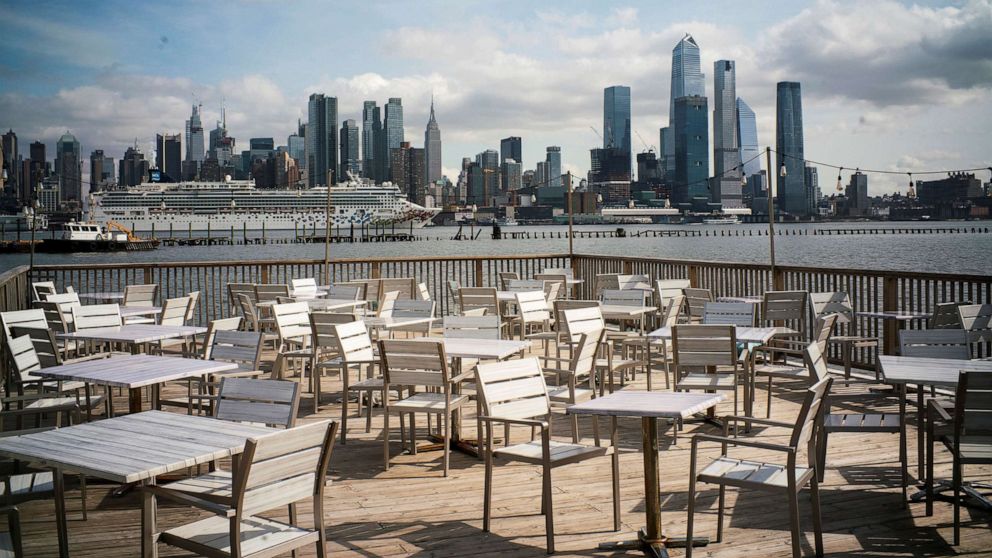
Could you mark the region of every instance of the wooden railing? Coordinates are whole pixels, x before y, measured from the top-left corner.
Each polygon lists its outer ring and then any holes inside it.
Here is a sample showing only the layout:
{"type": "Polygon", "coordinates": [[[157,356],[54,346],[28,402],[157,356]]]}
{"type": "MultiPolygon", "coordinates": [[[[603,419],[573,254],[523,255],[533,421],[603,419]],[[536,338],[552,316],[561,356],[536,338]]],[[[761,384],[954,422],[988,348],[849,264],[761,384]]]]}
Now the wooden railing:
{"type": "MultiPolygon", "coordinates": [[[[411,277],[426,283],[442,314],[450,313],[453,307],[445,283],[451,279],[464,286],[498,286],[497,275],[499,271],[514,271],[527,278],[547,267],[573,267],[577,277],[585,279],[577,294],[583,298],[594,298],[595,275],[605,273],[647,274],[654,279],[688,278],[693,286],[710,289],[715,296],[759,295],[770,288],[816,291],[843,291],[849,294],[856,311],[898,310],[929,311],[937,301],[992,302],[992,276],[776,266],[774,277],[768,265],[589,255],[544,254],[536,255],[343,259],[331,261],[330,278],[334,283],[358,278],[411,277]]],[[[196,289],[202,293],[196,321],[202,323],[231,314],[225,286],[230,282],[285,283],[297,277],[316,277],[322,284],[325,272],[322,261],[314,260],[240,262],[197,262],[95,265],[87,264],[35,266],[30,281],[53,280],[61,291],[69,284],[81,292],[120,291],[129,283],[157,283],[162,287],[162,298],[183,295],[196,289]]],[[[25,308],[29,304],[27,268],[17,268],[0,276],[0,304],[4,310],[25,308]]],[[[851,329],[862,335],[877,336],[893,344],[898,331],[895,324],[860,316],[851,329]]],[[[875,351],[865,350],[856,355],[856,366],[874,367],[875,351]]],[[[979,347],[979,355],[989,356],[989,345],[979,347]]]]}

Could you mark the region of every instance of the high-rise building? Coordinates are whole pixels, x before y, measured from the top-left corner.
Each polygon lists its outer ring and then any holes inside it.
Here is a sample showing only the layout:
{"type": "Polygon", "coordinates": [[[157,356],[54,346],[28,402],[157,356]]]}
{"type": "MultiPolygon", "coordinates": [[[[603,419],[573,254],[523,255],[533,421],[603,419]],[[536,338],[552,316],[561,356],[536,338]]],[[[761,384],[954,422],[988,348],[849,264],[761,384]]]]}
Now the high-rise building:
{"type": "Polygon", "coordinates": [[[336,97],[328,97],[322,94],[315,93],[310,96],[308,106],[308,125],[305,139],[308,179],[309,187],[333,185],[341,179],[340,170],[338,164],[338,109],[336,97]]]}
{"type": "MultiPolygon", "coordinates": [[[[385,106],[384,125],[385,146],[387,150],[386,155],[388,158],[392,150],[399,148],[404,141],[403,109],[400,98],[390,98],[385,106]]],[[[389,165],[387,164],[386,172],[390,174],[388,179],[392,179],[389,165]]]]}
{"type": "Polygon", "coordinates": [[[138,185],[147,181],[149,172],[150,162],[144,159],[144,155],[135,147],[129,147],[122,158],[119,163],[118,183],[120,187],[124,188],[138,185]]]}
{"type": "Polygon", "coordinates": [[[737,130],[735,72],[735,62],[730,60],[718,60],[714,64],[713,148],[714,172],[713,188],[711,194],[712,202],[721,203],[724,208],[742,208],[742,195],[739,142],[737,130]]]}
{"type": "Polygon", "coordinates": [[[755,113],[743,99],[739,98],[736,100],[737,112],[737,131],[739,142],[739,157],[742,162],[745,176],[749,177],[760,172],[761,162],[759,157],[760,151],[757,134],[756,119],[755,113]]]}
{"type": "Polygon", "coordinates": [[[29,144],[29,159],[22,164],[21,185],[21,200],[25,202],[35,198],[34,190],[41,186],[42,179],[48,176],[49,172],[49,168],[46,156],[46,145],[38,140],[29,144]]]}
{"type": "Polygon", "coordinates": [[[673,128],[676,132],[674,137],[675,157],[675,166],[672,198],[673,204],[679,204],[682,209],[705,210],[710,198],[708,184],[709,165],[708,110],[706,97],[698,96],[676,98],[673,128]]]}
{"type": "Polygon", "coordinates": [[[515,136],[510,136],[512,137],[502,138],[500,145],[500,160],[504,161],[508,159],[512,159],[522,164],[522,138],[515,136]]]}
{"type": "Polygon", "coordinates": [[[64,202],[72,201],[81,202],[82,198],[82,172],[81,151],[79,142],[71,133],[67,132],[57,141],[57,156],[55,162],[55,170],[59,177],[60,191],[60,200],[64,202]]]}
{"type": "Polygon", "coordinates": [[[483,169],[494,170],[499,168],[500,154],[496,150],[490,149],[477,154],[476,161],[483,169]]]}
{"type": "Polygon", "coordinates": [[[800,82],[778,82],[777,87],[776,124],[776,168],[772,171],[778,173],[777,196],[780,210],[798,216],[807,216],[810,211],[805,180],[805,170],[801,92],[800,82]],[[781,170],[784,165],[786,175],[781,177],[781,170]]]}
{"type": "Polygon", "coordinates": [[[181,136],[177,134],[173,135],[168,135],[156,134],[156,167],[167,176],[172,181],[179,181],[181,177],[182,150],[181,147],[181,136]]]}
{"type": "Polygon", "coordinates": [[[356,177],[360,175],[361,166],[360,153],[360,136],[359,129],[355,120],[348,119],[343,122],[340,132],[340,164],[342,172],[342,181],[347,175],[344,173],[353,173],[356,177]]]}
{"type": "Polygon", "coordinates": [[[362,122],[362,158],[363,162],[362,166],[363,176],[368,178],[379,179],[376,173],[375,162],[376,153],[375,146],[375,139],[381,132],[382,125],[381,122],[380,110],[375,101],[364,101],[363,105],[362,122]]]}
{"type": "MultiPolygon", "coordinates": [[[[822,196],[818,180],[818,170],[816,166],[806,165],[804,171],[804,183],[806,187],[810,215],[816,215],[818,212],[818,206],[822,196]]],[[[864,189],[867,191],[867,187],[864,189]]]]}
{"type": "Polygon", "coordinates": [[[561,150],[560,146],[548,146],[546,150],[546,160],[547,186],[558,187],[562,187],[562,167],[561,150]]]}
{"type": "Polygon", "coordinates": [[[632,155],[631,136],[631,100],[630,87],[617,85],[609,87],[604,89],[603,128],[603,148],[618,150],[626,155],[627,165],[626,179],[631,180],[631,159],[632,155]]]}
{"type": "Polygon", "coordinates": [[[107,189],[114,183],[114,162],[113,158],[107,157],[102,150],[93,150],[90,156],[90,186],[89,190],[93,192],[107,189]]]}
{"type": "Polygon", "coordinates": [[[532,176],[531,186],[540,188],[541,187],[549,186],[548,165],[546,161],[538,161],[535,166],[534,172],[532,176]]]}
{"type": "Polygon", "coordinates": [[[390,155],[392,180],[408,198],[415,203],[423,204],[426,193],[426,174],[425,170],[426,160],[425,148],[412,148],[410,142],[402,142],[399,148],[391,150],[390,155]]]}
{"type": "Polygon", "coordinates": [[[222,109],[222,120],[217,122],[215,129],[211,130],[209,134],[209,147],[208,158],[216,159],[220,168],[224,169],[230,167],[234,156],[236,143],[235,138],[228,136],[228,132],[226,126],[226,110],[222,109]]]}
{"type": "Polygon", "coordinates": [[[293,134],[287,137],[287,152],[290,157],[296,161],[297,169],[299,169],[305,159],[305,137],[299,134],[293,134]]]}
{"type": "Polygon", "coordinates": [[[198,164],[203,162],[205,156],[204,145],[204,133],[199,113],[200,107],[193,104],[191,116],[186,122],[186,148],[185,161],[194,161],[198,164]]]}
{"type": "Polygon", "coordinates": [[[705,83],[700,64],[700,48],[692,36],[687,34],[677,43],[672,52],[672,60],[669,117],[669,124],[666,130],[662,131],[662,143],[665,147],[662,153],[666,173],[673,174],[675,170],[675,135],[679,133],[674,127],[675,103],[677,98],[693,96],[705,97],[705,83]]]}
{"type": "Polygon", "coordinates": [[[19,160],[17,138],[16,134],[10,128],[9,131],[2,136],[2,150],[3,170],[7,170],[7,178],[5,186],[20,197],[20,186],[19,188],[21,169],[21,165],[19,160]]]}
{"type": "MultiPolygon", "coordinates": [[[[868,176],[860,172],[850,175],[850,180],[845,192],[847,199],[847,207],[850,216],[862,216],[867,215],[870,211],[870,203],[868,193],[868,176]]],[[[806,167],[810,169],[816,167],[806,167]]]]}
{"type": "Polygon", "coordinates": [[[426,175],[427,183],[433,183],[442,178],[442,147],[440,130],[435,117],[434,103],[432,98],[430,113],[430,117],[425,130],[424,141],[424,148],[426,152],[426,175]]]}
{"type": "Polygon", "coordinates": [[[514,191],[522,188],[522,164],[514,159],[505,159],[501,167],[500,171],[502,183],[501,186],[505,191],[514,191]]]}

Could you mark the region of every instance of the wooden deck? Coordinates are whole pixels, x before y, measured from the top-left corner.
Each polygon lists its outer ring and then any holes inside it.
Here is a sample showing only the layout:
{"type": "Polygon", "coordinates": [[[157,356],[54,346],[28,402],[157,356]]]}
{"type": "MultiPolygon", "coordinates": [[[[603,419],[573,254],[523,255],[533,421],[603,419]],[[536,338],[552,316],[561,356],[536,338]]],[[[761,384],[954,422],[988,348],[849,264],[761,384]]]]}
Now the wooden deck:
{"type": "MultiPolygon", "coordinates": [[[[334,556],[544,556],[544,522],[540,514],[540,468],[521,464],[497,466],[494,477],[494,518],[491,534],[482,532],[482,461],[454,452],[449,479],[441,478],[441,452],[401,455],[395,425],[392,463],[388,472],[382,469],[381,418],[376,413],[370,434],[364,433],[364,420],[350,420],[349,443],[336,446],[331,467],[333,480],[324,509],[334,556]]],[[[830,556],[913,556],[992,555],[992,513],[963,508],[962,545],[950,547],[951,504],[938,501],[933,518],[925,517],[923,502],[904,508],[899,489],[898,436],[885,434],[832,435],[825,482],[821,490],[825,553],[830,556]]],[[[597,543],[631,538],[643,522],[643,488],[639,420],[620,422],[622,532],[611,532],[611,512],[609,458],[594,460],[557,469],[553,478],[558,556],[640,556],[640,552],[597,552],[597,543]]],[[[112,486],[93,480],[89,486],[89,521],[79,519],[78,490],[69,493],[71,555],[107,558],[137,556],[140,530],[139,498],[134,493],[118,499],[110,496],[112,486]]],[[[730,489],[724,541],[697,549],[697,556],[790,556],[786,501],[773,495],[730,489]]],[[[690,437],[694,432],[718,433],[717,427],[690,422],[674,446],[666,428],[661,452],[663,527],[668,536],[685,534],[690,437]]],[[[26,556],[56,556],[57,548],[51,499],[21,504],[26,556]]],[[[697,535],[715,536],[716,487],[701,486],[697,535]]],[[[783,385],[777,388],[773,418],[792,421],[800,395],[783,385]]],[[[188,522],[198,513],[186,507],[167,505],[160,508],[160,529],[188,522]]],[[[331,403],[315,415],[308,393],[301,406],[302,422],[319,418],[339,419],[341,406],[331,403]]],[[[325,404],[337,400],[337,377],[324,380],[325,404]]],[[[949,457],[943,452],[937,454],[937,477],[950,477],[949,457]]],[[[779,429],[756,429],[758,436],[781,443],[787,434],[779,429]]],[[[742,449],[734,455],[771,460],[777,456],[767,451],[742,449]]],[[[916,479],[915,429],[910,430],[910,475],[916,479]]],[[[971,467],[965,478],[991,478],[992,467],[971,467]]],[[[811,529],[807,496],[800,499],[803,530],[811,529]]],[[[556,436],[568,437],[568,422],[560,419],[554,428],[556,436]]],[[[811,531],[805,531],[804,555],[813,555],[811,531]]],[[[160,544],[161,556],[185,556],[182,552],[160,544]]],[[[764,392],[759,386],[757,412],[764,414],[764,392]]],[[[591,423],[582,418],[583,432],[591,442],[591,423]]],[[[466,435],[474,436],[474,419],[464,423],[466,435]]],[[[644,389],[643,374],[628,389],[644,389]]],[[[427,421],[422,418],[417,422],[422,440],[427,421]]],[[[718,412],[729,415],[732,405],[723,403],[718,412]]],[[[703,454],[717,455],[716,445],[703,454]]]]}

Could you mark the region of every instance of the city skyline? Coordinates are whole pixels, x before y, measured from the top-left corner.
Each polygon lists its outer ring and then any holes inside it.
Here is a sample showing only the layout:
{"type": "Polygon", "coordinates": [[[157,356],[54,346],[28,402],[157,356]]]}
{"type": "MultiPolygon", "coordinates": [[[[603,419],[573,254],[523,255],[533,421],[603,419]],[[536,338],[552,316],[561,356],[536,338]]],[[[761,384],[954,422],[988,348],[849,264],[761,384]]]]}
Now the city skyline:
{"type": "MultiPolygon", "coordinates": [[[[403,98],[405,138],[419,138],[429,114],[431,92],[435,92],[438,118],[444,125],[443,173],[454,181],[462,157],[497,147],[501,137],[522,136],[525,162],[542,160],[548,145],[561,145],[565,170],[585,176],[588,149],[602,143],[588,127],[602,123],[602,89],[618,83],[631,86],[632,129],[658,151],[658,129],[668,123],[672,47],[688,32],[699,43],[702,69],[721,59],[735,60],[737,94],[755,110],[760,148],[775,142],[775,82],[802,82],[806,156],[830,163],[900,171],[987,166],[982,146],[992,119],[992,76],[988,71],[987,30],[992,19],[989,1],[959,3],[817,2],[742,8],[716,1],[699,13],[681,5],[660,11],[643,2],[614,7],[582,2],[570,14],[528,7],[513,17],[483,6],[365,7],[354,5],[335,7],[335,17],[358,23],[355,33],[376,45],[366,54],[343,56],[315,66],[310,59],[264,38],[289,27],[293,35],[308,37],[307,49],[349,48],[344,38],[308,36],[307,6],[277,14],[234,13],[224,9],[225,32],[218,34],[211,23],[221,8],[206,6],[151,7],[106,3],[91,10],[69,3],[36,4],[14,1],[0,7],[0,42],[8,53],[4,83],[0,88],[0,126],[16,130],[23,145],[41,139],[53,155],[56,140],[69,129],[87,154],[98,148],[116,159],[136,140],[149,158],[157,134],[181,134],[192,104],[203,104],[202,127],[212,130],[223,106],[227,107],[227,130],[241,142],[251,137],[286,137],[295,132],[297,118],[307,119],[307,97],[315,92],[339,99],[338,120],[362,120],[362,101],[403,98]],[[91,21],[120,21],[131,22],[112,35],[95,31],[91,21]],[[237,56],[245,35],[253,37],[252,57],[237,56]]],[[[873,195],[904,189],[904,178],[874,176],[869,184],[873,195]]],[[[635,138],[635,155],[645,147],[635,138]]]]}

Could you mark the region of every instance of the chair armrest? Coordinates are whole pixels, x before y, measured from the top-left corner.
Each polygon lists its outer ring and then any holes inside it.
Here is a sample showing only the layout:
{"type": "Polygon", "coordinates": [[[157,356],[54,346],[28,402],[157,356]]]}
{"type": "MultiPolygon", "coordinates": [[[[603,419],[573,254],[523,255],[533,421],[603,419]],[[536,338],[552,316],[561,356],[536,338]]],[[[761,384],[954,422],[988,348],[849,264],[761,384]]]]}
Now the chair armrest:
{"type": "Polygon", "coordinates": [[[693,447],[697,446],[699,442],[710,442],[763,449],[774,451],[780,451],[788,453],[795,453],[795,449],[791,447],[781,445],[735,438],[702,434],[694,434],[692,441],[693,447]]]}
{"type": "Polygon", "coordinates": [[[141,490],[152,493],[153,495],[202,509],[223,517],[230,518],[236,514],[236,510],[225,505],[201,499],[186,493],[177,492],[164,487],[152,485],[141,486],[141,490]]]}
{"type": "Polygon", "coordinates": [[[950,414],[940,405],[938,401],[934,399],[930,399],[927,403],[927,410],[930,421],[937,419],[948,422],[953,420],[950,414]]]}
{"type": "Polygon", "coordinates": [[[549,423],[546,421],[527,419],[512,419],[499,417],[479,416],[480,421],[492,423],[493,422],[501,422],[509,424],[514,424],[526,426],[539,427],[545,430],[549,428],[549,423]]]}
{"type": "Polygon", "coordinates": [[[802,341],[791,339],[774,338],[766,342],[764,346],[773,349],[792,349],[802,352],[809,343],[802,341]]]}
{"type": "Polygon", "coordinates": [[[727,415],[721,418],[726,429],[731,423],[735,424],[738,422],[749,422],[768,426],[788,428],[794,428],[795,424],[767,419],[761,419],[752,417],[727,415]]]}
{"type": "Polygon", "coordinates": [[[474,377],[475,375],[474,371],[467,371],[459,374],[453,377],[448,380],[453,384],[457,384],[474,377]]]}
{"type": "Polygon", "coordinates": [[[218,378],[256,378],[263,375],[268,374],[268,373],[261,370],[254,370],[252,371],[233,372],[227,373],[220,373],[212,375],[218,378]]]}

